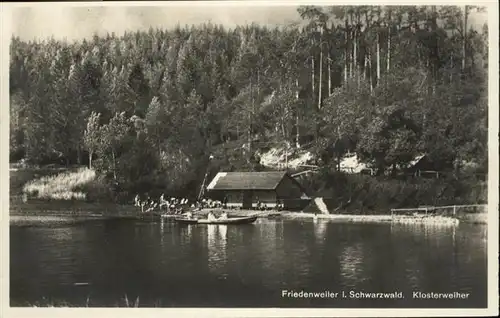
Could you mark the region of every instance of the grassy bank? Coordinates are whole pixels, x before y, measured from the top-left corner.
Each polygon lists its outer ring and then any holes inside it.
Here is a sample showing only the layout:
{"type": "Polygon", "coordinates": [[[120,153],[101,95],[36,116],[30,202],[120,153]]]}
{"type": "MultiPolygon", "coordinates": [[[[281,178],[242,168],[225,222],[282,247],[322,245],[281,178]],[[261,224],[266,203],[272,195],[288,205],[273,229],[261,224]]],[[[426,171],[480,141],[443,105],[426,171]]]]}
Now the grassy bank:
{"type": "Polygon", "coordinates": [[[9,173],[10,195],[12,196],[21,195],[23,192],[23,188],[28,182],[45,177],[52,177],[65,172],[70,172],[78,170],[80,168],[65,168],[61,167],[57,168],[53,167],[26,167],[14,165],[11,165],[9,173]]]}
{"type": "Polygon", "coordinates": [[[65,224],[104,218],[127,217],[135,216],[138,212],[137,208],[129,205],[120,205],[113,203],[107,189],[97,177],[95,171],[82,167],[10,167],[10,200],[9,204],[10,224],[16,225],[65,224]]]}
{"type": "Polygon", "coordinates": [[[11,164],[10,175],[10,194],[11,202],[15,202],[23,199],[23,194],[30,200],[63,201],[68,201],[73,202],[77,201],[96,202],[115,202],[114,197],[110,188],[98,174],[93,170],[82,166],[66,167],[16,167],[11,164]]]}
{"type": "Polygon", "coordinates": [[[76,171],[69,171],[50,176],[47,176],[27,182],[23,187],[23,192],[29,196],[39,199],[54,200],[86,200],[87,194],[82,191],[89,184],[96,179],[96,171],[86,168],[81,168],[76,171]]]}

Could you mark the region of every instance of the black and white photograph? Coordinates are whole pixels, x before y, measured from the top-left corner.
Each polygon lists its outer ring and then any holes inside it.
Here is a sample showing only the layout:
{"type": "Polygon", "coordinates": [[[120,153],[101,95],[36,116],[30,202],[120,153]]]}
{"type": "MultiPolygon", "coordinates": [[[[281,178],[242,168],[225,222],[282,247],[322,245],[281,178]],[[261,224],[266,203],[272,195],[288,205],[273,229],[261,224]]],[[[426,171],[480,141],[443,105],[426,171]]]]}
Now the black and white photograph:
{"type": "Polygon", "coordinates": [[[368,315],[367,310],[404,310],[404,316],[426,316],[419,309],[427,309],[442,315],[462,313],[498,315],[498,3],[350,4],[330,2],[172,2],[62,3],[2,3],[4,21],[2,57],[2,133],[5,158],[2,193],[2,311],[89,308],[190,309],[193,316],[223,313],[250,317],[267,308],[278,314],[306,316],[305,308],[314,310],[315,316],[339,314],[334,310],[349,309],[357,316],[368,315]]]}

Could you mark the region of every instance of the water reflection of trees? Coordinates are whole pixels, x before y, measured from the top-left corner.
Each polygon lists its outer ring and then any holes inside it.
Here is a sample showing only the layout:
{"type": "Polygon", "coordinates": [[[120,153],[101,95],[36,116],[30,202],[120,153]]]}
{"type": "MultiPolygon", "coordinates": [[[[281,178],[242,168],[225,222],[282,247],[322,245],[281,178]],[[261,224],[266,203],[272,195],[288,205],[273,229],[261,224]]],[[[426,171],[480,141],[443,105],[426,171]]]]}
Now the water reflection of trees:
{"type": "Polygon", "coordinates": [[[193,229],[194,225],[183,225],[179,227],[180,236],[179,234],[178,236],[180,239],[180,244],[184,246],[191,243],[191,242],[195,241],[193,237],[194,231],[193,233],[193,229]]]}
{"type": "Polygon", "coordinates": [[[398,241],[392,239],[389,225],[385,224],[341,224],[335,226],[335,235],[339,242],[338,263],[342,286],[360,289],[379,291],[393,291],[407,284],[406,280],[400,281],[403,285],[397,285],[400,273],[404,268],[404,260],[402,260],[393,252],[397,249],[398,241]]]}
{"type": "Polygon", "coordinates": [[[326,238],[326,232],[328,225],[328,221],[322,220],[316,220],[314,223],[314,231],[317,243],[323,243],[326,238]]]}
{"type": "Polygon", "coordinates": [[[464,225],[456,226],[445,226],[437,224],[396,224],[391,226],[391,239],[396,240],[395,249],[392,254],[398,257],[404,264],[404,276],[411,287],[421,290],[444,291],[457,290],[464,285],[464,281],[470,280],[478,273],[483,272],[482,266],[486,272],[486,252],[483,248],[485,244],[481,239],[482,235],[481,230],[464,225]]]}
{"type": "Polygon", "coordinates": [[[207,256],[209,270],[215,274],[224,276],[228,274],[225,271],[225,266],[227,262],[227,225],[223,225],[207,224],[207,238],[208,258],[207,256]]]}
{"type": "Polygon", "coordinates": [[[57,228],[51,228],[47,233],[47,237],[53,240],[62,242],[71,240],[73,238],[73,234],[77,234],[77,233],[74,232],[80,232],[79,234],[83,234],[85,232],[81,231],[78,231],[78,227],[63,227],[59,228],[55,227],[57,228]]]}
{"type": "Polygon", "coordinates": [[[313,227],[313,222],[304,222],[288,221],[284,229],[284,253],[282,258],[280,258],[283,270],[283,275],[285,275],[287,287],[303,288],[303,286],[309,285],[311,280],[321,271],[321,255],[316,245],[313,227]],[[296,286],[290,286],[292,281],[296,286]]]}
{"type": "Polygon", "coordinates": [[[265,284],[271,288],[279,288],[279,283],[286,283],[283,274],[287,255],[285,253],[283,231],[283,221],[268,220],[264,220],[259,223],[258,249],[259,260],[255,260],[255,264],[260,266],[264,275],[261,279],[263,284],[265,284]]]}
{"type": "Polygon", "coordinates": [[[94,247],[97,240],[95,233],[89,231],[86,226],[76,225],[60,227],[52,227],[28,228],[23,230],[28,239],[24,242],[14,242],[14,244],[19,244],[19,248],[15,245],[11,246],[16,252],[11,260],[11,268],[15,268],[17,272],[30,278],[25,277],[21,279],[23,282],[28,281],[32,290],[36,284],[35,289],[41,289],[56,285],[60,288],[66,286],[72,287],[74,283],[85,282],[91,281],[91,274],[87,269],[90,265],[91,267],[95,261],[91,256],[94,252],[94,247]],[[36,240],[36,244],[34,244],[29,240],[36,240]]]}
{"type": "Polygon", "coordinates": [[[364,247],[362,242],[358,242],[351,245],[346,245],[339,256],[340,272],[344,286],[351,287],[357,286],[360,282],[364,280],[364,276],[365,276],[363,264],[364,260],[364,247]]]}

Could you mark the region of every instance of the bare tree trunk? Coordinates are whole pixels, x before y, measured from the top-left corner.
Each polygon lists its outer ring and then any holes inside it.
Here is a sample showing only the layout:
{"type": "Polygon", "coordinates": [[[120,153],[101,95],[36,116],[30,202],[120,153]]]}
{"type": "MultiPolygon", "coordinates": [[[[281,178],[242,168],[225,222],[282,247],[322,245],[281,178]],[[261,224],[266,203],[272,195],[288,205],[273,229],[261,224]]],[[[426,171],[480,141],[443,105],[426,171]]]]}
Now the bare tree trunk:
{"type": "Polygon", "coordinates": [[[357,26],[356,26],[353,31],[353,65],[354,75],[357,79],[358,78],[357,65],[357,43],[358,39],[357,34],[357,26]]]}
{"type": "Polygon", "coordinates": [[[354,64],[355,62],[353,49],[351,49],[351,45],[355,46],[355,36],[353,24],[353,20],[352,13],[350,15],[350,27],[353,29],[349,31],[350,35],[350,57],[349,74],[349,78],[352,79],[354,75],[354,64]]]}
{"type": "Polygon", "coordinates": [[[365,54],[363,56],[363,80],[366,81],[367,75],[367,71],[368,71],[367,67],[368,63],[367,54],[365,51],[365,54]]]}
{"type": "Polygon", "coordinates": [[[312,97],[313,102],[314,104],[315,88],[315,68],[314,57],[313,55],[311,62],[311,77],[312,97]]]}
{"type": "Polygon", "coordinates": [[[285,140],[286,137],[285,122],[285,118],[283,115],[281,118],[281,125],[282,135],[285,140]]]}
{"type": "Polygon", "coordinates": [[[389,8],[388,15],[387,28],[388,32],[387,47],[387,72],[388,74],[390,70],[391,52],[391,11],[389,8]]]}
{"type": "Polygon", "coordinates": [[[355,69],[357,81],[357,86],[360,87],[361,73],[361,68],[360,64],[358,60],[358,56],[360,55],[360,52],[358,52],[360,49],[360,45],[361,31],[360,27],[361,23],[361,16],[359,12],[359,10],[356,15],[356,19],[355,38],[355,58],[356,60],[355,65],[356,65],[355,69]]]}
{"type": "Polygon", "coordinates": [[[466,59],[467,39],[467,32],[468,14],[468,10],[469,10],[467,5],[465,5],[464,8],[464,18],[463,37],[462,57],[462,71],[465,71],[466,65],[466,59]]]}
{"type": "Polygon", "coordinates": [[[300,141],[299,122],[299,110],[300,112],[298,100],[299,100],[299,86],[298,79],[295,80],[296,88],[295,98],[296,100],[296,139],[296,147],[299,148],[300,148],[300,141]]]}
{"type": "MultiPolygon", "coordinates": [[[[453,50],[450,55],[450,84],[454,83],[453,82],[453,77],[454,65],[453,54],[453,50]]],[[[451,37],[453,40],[454,36],[454,30],[452,30],[451,33],[452,33],[451,37]]]]}
{"type": "Polygon", "coordinates": [[[439,54],[440,56],[439,48],[439,44],[437,32],[438,28],[437,23],[437,15],[436,6],[432,6],[432,31],[434,48],[432,65],[433,73],[433,79],[432,94],[435,95],[436,93],[436,89],[437,83],[440,79],[439,72],[439,54]]]}
{"type": "MultiPolygon", "coordinates": [[[[388,36],[388,40],[387,49],[388,50],[387,55],[387,72],[391,71],[390,70],[391,56],[391,36],[389,32],[388,36]]],[[[389,31],[390,33],[390,28],[389,31]]]]}
{"type": "MultiPolygon", "coordinates": [[[[371,48],[370,46],[366,46],[365,50],[364,65],[364,77],[365,81],[367,76],[369,78],[370,92],[374,91],[373,90],[372,83],[373,85],[372,76],[371,52],[371,48]]],[[[365,11],[365,20],[366,24],[364,33],[370,32],[370,21],[368,15],[368,11],[365,11]]]]}
{"type": "Polygon", "coordinates": [[[377,69],[377,85],[379,84],[380,80],[380,44],[380,37],[378,29],[377,31],[376,43],[377,49],[377,69]]]}
{"type": "Polygon", "coordinates": [[[349,42],[349,35],[348,26],[349,28],[348,21],[347,10],[345,10],[345,49],[344,74],[344,83],[347,83],[348,77],[349,56],[349,50],[348,46],[349,42]]]}
{"type": "Polygon", "coordinates": [[[301,146],[300,147],[300,143],[299,120],[299,114],[297,110],[296,119],[296,147],[298,150],[301,146]]]}
{"type": "Polygon", "coordinates": [[[112,152],[113,168],[113,173],[114,179],[116,182],[117,177],[116,172],[116,165],[115,152],[113,148],[112,152]]]}
{"type": "Polygon", "coordinates": [[[376,47],[377,53],[376,51],[377,67],[377,85],[378,87],[381,78],[381,74],[380,55],[380,37],[381,17],[381,13],[382,12],[378,11],[377,23],[376,28],[376,47]]]}
{"type": "Polygon", "coordinates": [[[321,27],[320,34],[320,47],[319,45],[320,51],[319,71],[319,75],[318,94],[318,110],[321,109],[322,97],[322,80],[323,66],[322,68],[323,62],[322,37],[323,31],[323,27],[321,27]]]}
{"type": "Polygon", "coordinates": [[[331,60],[330,49],[328,52],[328,96],[331,96],[332,91],[331,86],[332,88],[331,71],[331,60]]]}
{"type": "Polygon", "coordinates": [[[250,80],[250,87],[251,101],[251,105],[252,109],[248,113],[248,118],[249,122],[248,129],[248,161],[251,157],[252,145],[252,125],[253,123],[252,112],[254,108],[254,93],[252,77],[251,75],[250,80]]]}
{"type": "Polygon", "coordinates": [[[369,50],[368,53],[368,65],[370,73],[369,75],[369,79],[370,93],[373,93],[373,83],[372,68],[371,55],[369,50]]]}
{"type": "Polygon", "coordinates": [[[93,151],[89,151],[89,169],[92,169],[92,161],[93,151]]]}

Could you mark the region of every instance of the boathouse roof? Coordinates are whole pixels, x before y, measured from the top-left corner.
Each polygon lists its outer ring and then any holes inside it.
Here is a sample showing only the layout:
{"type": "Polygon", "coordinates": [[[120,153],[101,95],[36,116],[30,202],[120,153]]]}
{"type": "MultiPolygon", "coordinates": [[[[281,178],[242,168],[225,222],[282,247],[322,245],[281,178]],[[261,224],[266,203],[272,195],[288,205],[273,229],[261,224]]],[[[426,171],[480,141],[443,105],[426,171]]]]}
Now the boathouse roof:
{"type": "Polygon", "coordinates": [[[210,183],[207,187],[207,190],[275,190],[284,178],[290,178],[296,182],[296,180],[291,177],[284,171],[269,171],[265,172],[219,172],[210,183]]]}

